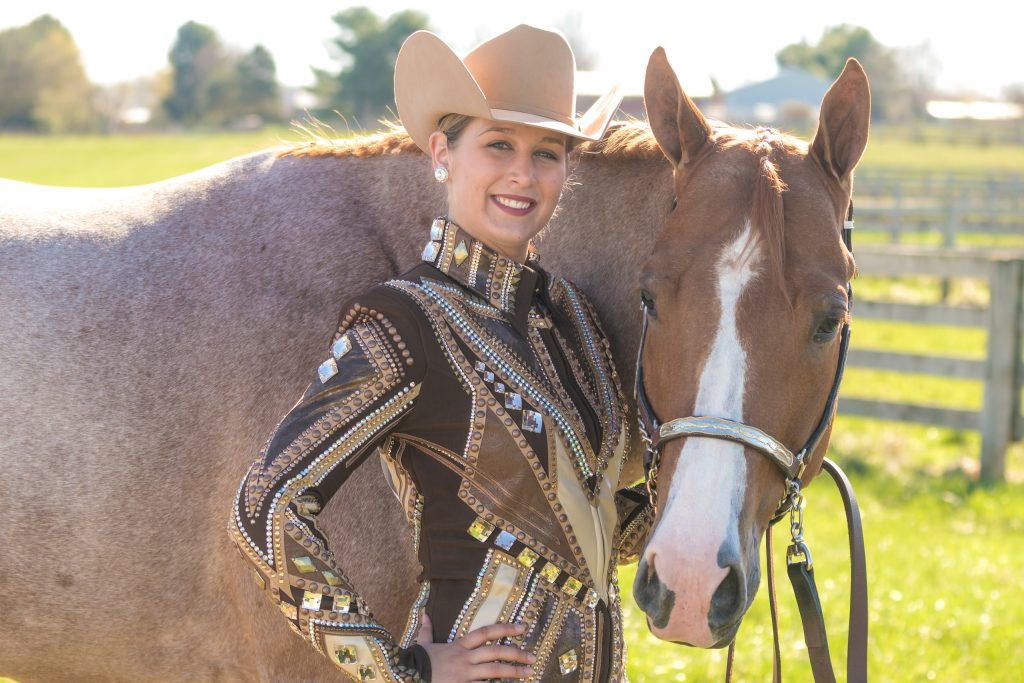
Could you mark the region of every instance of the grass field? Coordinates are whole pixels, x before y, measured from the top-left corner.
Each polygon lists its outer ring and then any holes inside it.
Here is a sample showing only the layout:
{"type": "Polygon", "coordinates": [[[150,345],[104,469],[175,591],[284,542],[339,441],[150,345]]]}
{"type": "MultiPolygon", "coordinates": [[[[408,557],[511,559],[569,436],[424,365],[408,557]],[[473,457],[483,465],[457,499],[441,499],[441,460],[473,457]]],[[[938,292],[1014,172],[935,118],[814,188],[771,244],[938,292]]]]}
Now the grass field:
{"type": "MultiPolygon", "coordinates": [[[[1018,443],[1008,455],[1009,483],[986,489],[975,484],[980,439],[976,433],[840,416],[835,426],[831,454],[848,471],[860,497],[867,537],[871,624],[870,670],[873,680],[903,682],[932,680],[988,683],[1024,680],[1024,658],[1016,650],[1024,625],[1024,603],[1019,578],[1024,559],[1024,450],[1018,443]]],[[[194,170],[227,158],[298,138],[284,128],[256,133],[168,136],[45,138],[0,136],[0,177],[57,185],[110,186],[150,182],[194,170]]],[[[833,657],[844,680],[846,614],[848,607],[847,545],[840,500],[830,483],[822,481],[808,489],[807,537],[813,551],[825,608],[833,657]]],[[[620,574],[627,610],[630,678],[641,683],[722,680],[726,651],[700,651],[659,642],[650,637],[629,595],[634,567],[627,567],[620,574]]],[[[995,170],[1024,172],[1024,148],[973,147],[904,142],[883,137],[871,144],[864,165],[942,170],[995,170]]],[[[897,373],[849,369],[843,395],[977,409],[982,401],[979,382],[927,378],[897,373]]],[[[855,320],[854,347],[981,358],[985,355],[985,331],[855,320]]],[[[737,681],[770,681],[771,631],[763,589],[738,634],[737,681]]],[[[788,585],[779,584],[785,681],[810,681],[796,610],[788,585]]],[[[939,283],[925,278],[863,278],[857,281],[858,296],[917,302],[936,300],[939,283]]],[[[954,282],[953,300],[984,306],[989,293],[972,281],[954,282]]]]}

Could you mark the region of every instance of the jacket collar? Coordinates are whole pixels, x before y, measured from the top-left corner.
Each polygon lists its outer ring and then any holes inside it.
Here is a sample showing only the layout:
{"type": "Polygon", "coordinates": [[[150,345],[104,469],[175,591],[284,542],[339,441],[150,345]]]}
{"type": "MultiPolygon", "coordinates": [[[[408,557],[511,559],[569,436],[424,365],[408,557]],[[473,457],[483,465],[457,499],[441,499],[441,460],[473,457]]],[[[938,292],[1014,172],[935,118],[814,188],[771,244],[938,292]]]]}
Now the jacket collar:
{"type": "Polygon", "coordinates": [[[504,256],[473,237],[458,225],[441,217],[434,220],[431,226],[430,239],[423,252],[423,260],[430,263],[443,273],[480,296],[491,305],[508,315],[514,327],[525,336],[527,332],[528,316],[541,280],[540,274],[536,268],[536,256],[532,248],[527,260],[530,265],[525,265],[504,256]]]}

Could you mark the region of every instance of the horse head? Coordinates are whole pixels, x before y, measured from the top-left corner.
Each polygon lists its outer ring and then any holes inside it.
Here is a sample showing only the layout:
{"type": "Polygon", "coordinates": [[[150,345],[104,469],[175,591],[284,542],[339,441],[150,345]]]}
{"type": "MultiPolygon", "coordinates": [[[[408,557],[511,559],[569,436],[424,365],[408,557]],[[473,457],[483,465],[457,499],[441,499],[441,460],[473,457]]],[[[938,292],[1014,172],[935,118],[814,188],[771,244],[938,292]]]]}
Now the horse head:
{"type": "MultiPolygon", "coordinates": [[[[647,327],[640,357],[647,381],[639,383],[653,414],[666,421],[678,416],[710,417],[719,432],[749,429],[796,455],[817,431],[821,436],[798,462],[804,484],[817,474],[824,456],[834,410],[828,399],[837,375],[843,325],[849,317],[848,284],[855,271],[854,260],[841,235],[852,191],[852,173],[867,144],[871,95],[863,68],[852,58],[823,99],[817,131],[810,145],[770,129],[738,129],[708,121],[681,88],[661,47],[650,57],[644,95],[653,135],[673,167],[676,200],[641,275],[642,294],[647,311],[647,327]]],[[[759,548],[762,536],[787,495],[787,476],[750,439],[722,433],[698,435],[693,432],[663,444],[657,466],[657,516],[637,571],[634,594],[654,634],[662,639],[704,647],[722,647],[732,641],[760,581],[759,548]]]]}

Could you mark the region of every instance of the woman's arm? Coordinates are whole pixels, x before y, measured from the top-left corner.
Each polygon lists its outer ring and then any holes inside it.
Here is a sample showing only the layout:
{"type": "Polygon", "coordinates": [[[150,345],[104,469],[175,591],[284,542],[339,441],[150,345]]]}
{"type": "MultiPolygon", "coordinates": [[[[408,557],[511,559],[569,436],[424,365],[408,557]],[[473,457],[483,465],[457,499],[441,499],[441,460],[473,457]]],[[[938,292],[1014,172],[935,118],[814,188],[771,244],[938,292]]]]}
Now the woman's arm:
{"type": "Polygon", "coordinates": [[[296,406],[285,416],[240,485],[229,523],[229,533],[255,571],[257,584],[262,586],[298,634],[355,680],[408,681],[429,680],[429,658],[421,647],[399,648],[394,637],[377,623],[338,563],[317,523],[318,514],[353,470],[411,410],[425,372],[421,341],[415,320],[400,308],[354,304],[347,308],[326,359],[296,406]]]}

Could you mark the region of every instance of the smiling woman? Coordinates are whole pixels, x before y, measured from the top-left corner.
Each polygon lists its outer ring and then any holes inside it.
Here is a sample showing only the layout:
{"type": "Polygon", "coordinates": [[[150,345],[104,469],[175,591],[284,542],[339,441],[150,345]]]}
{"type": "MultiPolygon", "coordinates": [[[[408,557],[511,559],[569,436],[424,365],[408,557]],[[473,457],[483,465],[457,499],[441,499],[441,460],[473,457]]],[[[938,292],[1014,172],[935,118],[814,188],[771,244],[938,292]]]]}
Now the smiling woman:
{"type": "Polygon", "coordinates": [[[577,120],[575,116],[574,58],[562,35],[522,25],[478,46],[462,60],[431,32],[417,32],[406,41],[396,62],[395,91],[399,115],[414,143],[430,156],[432,176],[446,189],[448,212],[432,221],[422,265],[354,297],[343,308],[330,350],[303,396],[278,427],[240,485],[229,525],[232,537],[256,573],[257,583],[302,637],[355,680],[461,682],[487,679],[572,680],[592,683],[624,679],[623,629],[615,566],[636,556],[647,534],[651,511],[642,489],[617,489],[628,439],[623,398],[604,333],[587,298],[568,281],[541,270],[530,243],[554,215],[567,175],[568,153],[574,140],[601,138],[620,99],[614,89],[577,120]],[[377,453],[413,528],[422,581],[419,599],[409,607],[403,634],[389,633],[373,616],[342,569],[360,557],[334,557],[316,518],[354,468],[377,453]]]}

